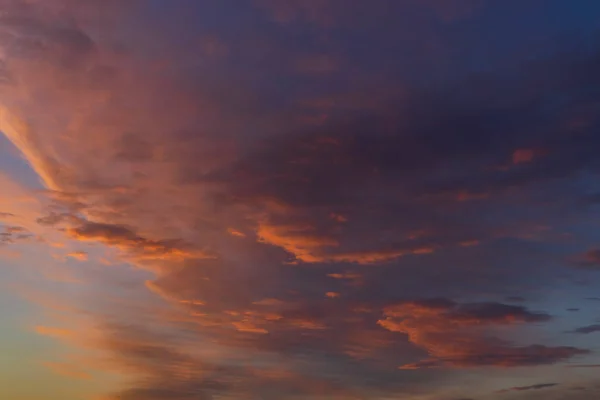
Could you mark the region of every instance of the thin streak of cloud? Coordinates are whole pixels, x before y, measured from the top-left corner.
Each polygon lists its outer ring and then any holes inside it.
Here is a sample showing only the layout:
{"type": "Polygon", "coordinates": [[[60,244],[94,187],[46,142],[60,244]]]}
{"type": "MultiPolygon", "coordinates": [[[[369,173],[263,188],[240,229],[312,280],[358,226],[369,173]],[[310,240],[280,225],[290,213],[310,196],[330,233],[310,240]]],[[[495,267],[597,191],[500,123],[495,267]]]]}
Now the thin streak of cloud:
{"type": "Polygon", "coordinates": [[[514,391],[522,391],[537,390],[549,388],[554,387],[558,385],[558,383],[546,383],[542,384],[538,384],[527,386],[511,387],[513,388],[503,389],[496,392],[497,393],[506,393],[514,391]]]}
{"type": "Polygon", "coordinates": [[[572,332],[570,333],[583,334],[589,334],[591,333],[600,332],[600,324],[593,324],[595,325],[582,326],[584,327],[577,328],[569,332],[572,332]]]}

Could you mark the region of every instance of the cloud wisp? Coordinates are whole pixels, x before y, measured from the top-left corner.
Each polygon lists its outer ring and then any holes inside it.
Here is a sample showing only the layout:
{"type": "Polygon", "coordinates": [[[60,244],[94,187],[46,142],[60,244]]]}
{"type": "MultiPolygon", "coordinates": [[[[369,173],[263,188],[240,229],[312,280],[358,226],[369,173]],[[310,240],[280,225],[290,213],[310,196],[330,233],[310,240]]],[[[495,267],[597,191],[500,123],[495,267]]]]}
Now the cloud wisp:
{"type": "Polygon", "coordinates": [[[557,386],[559,384],[555,383],[545,383],[543,384],[538,384],[527,386],[514,387],[497,391],[497,393],[506,393],[514,391],[521,391],[538,390],[557,386]]]}

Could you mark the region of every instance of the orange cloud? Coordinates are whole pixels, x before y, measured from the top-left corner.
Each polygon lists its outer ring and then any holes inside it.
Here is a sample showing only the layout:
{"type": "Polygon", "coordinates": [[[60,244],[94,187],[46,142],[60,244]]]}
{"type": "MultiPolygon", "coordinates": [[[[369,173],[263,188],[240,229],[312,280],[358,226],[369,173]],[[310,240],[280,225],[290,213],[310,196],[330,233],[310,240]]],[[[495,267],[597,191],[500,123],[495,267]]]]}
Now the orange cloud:
{"type": "Polygon", "coordinates": [[[35,332],[39,334],[44,336],[48,336],[58,338],[70,338],[76,335],[76,332],[66,329],[44,326],[35,326],[35,332]]]}
{"type": "Polygon", "coordinates": [[[576,355],[588,353],[587,351],[572,347],[550,347],[539,345],[517,346],[498,338],[486,335],[486,329],[493,326],[546,321],[550,319],[548,314],[530,312],[526,308],[498,303],[482,303],[460,304],[443,299],[407,302],[388,307],[383,311],[386,318],[377,322],[383,327],[391,331],[405,333],[412,343],[426,350],[431,355],[431,359],[401,366],[402,369],[426,368],[443,366],[468,367],[483,365],[511,366],[551,364],[568,359],[576,355]]]}
{"type": "Polygon", "coordinates": [[[362,279],[362,275],[357,273],[347,272],[343,272],[345,273],[333,273],[326,275],[329,277],[336,279],[358,280],[362,279]]]}
{"type": "Polygon", "coordinates": [[[232,322],[232,324],[238,331],[252,333],[265,334],[269,332],[266,329],[258,327],[247,321],[235,321],[237,322],[232,322]]]}
{"type": "Polygon", "coordinates": [[[286,303],[281,300],[273,298],[267,298],[257,301],[253,302],[254,305],[267,306],[281,306],[285,304],[286,303]]]}
{"type": "Polygon", "coordinates": [[[533,161],[535,154],[533,150],[531,149],[518,149],[513,152],[512,156],[512,160],[513,164],[519,164],[528,163],[532,161],[533,161]]]}
{"type": "Polygon", "coordinates": [[[335,213],[331,213],[330,216],[332,219],[338,222],[343,223],[348,221],[348,219],[346,216],[339,214],[335,213]]]}
{"type": "Polygon", "coordinates": [[[600,270],[600,249],[595,248],[589,250],[583,254],[578,256],[574,262],[574,266],[578,268],[594,270],[600,270]]]}
{"type": "Polygon", "coordinates": [[[295,318],[291,318],[284,321],[291,326],[297,327],[302,329],[313,330],[320,330],[327,329],[327,326],[321,322],[309,319],[295,318]]]}
{"type": "Polygon", "coordinates": [[[187,259],[202,258],[209,258],[213,257],[202,252],[191,248],[186,248],[181,241],[175,240],[152,240],[140,236],[127,227],[120,225],[102,223],[87,221],[82,221],[79,227],[67,229],[67,233],[71,238],[83,241],[97,241],[121,249],[126,255],[131,256],[140,261],[152,261],[156,260],[169,261],[182,261],[187,259]]]}
{"type": "Polygon", "coordinates": [[[232,228],[230,228],[227,230],[230,235],[240,237],[246,237],[246,235],[244,233],[232,228]]]}
{"type": "Polygon", "coordinates": [[[0,129],[6,136],[22,153],[31,166],[49,189],[55,190],[60,189],[59,167],[57,162],[45,153],[37,137],[33,134],[30,126],[19,116],[4,106],[0,106],[0,129]]]}
{"type": "Polygon", "coordinates": [[[300,261],[311,263],[314,262],[320,262],[324,260],[322,254],[323,248],[330,247],[335,247],[339,245],[335,239],[323,236],[319,236],[313,233],[313,228],[307,225],[284,225],[260,224],[257,230],[257,235],[260,241],[269,244],[280,247],[292,254],[300,261]]]}
{"type": "Polygon", "coordinates": [[[79,261],[87,261],[88,259],[88,255],[86,252],[82,251],[75,251],[77,252],[72,252],[66,255],[69,257],[75,259],[79,261]]]}
{"type": "Polygon", "coordinates": [[[334,262],[347,262],[366,265],[387,262],[408,255],[421,255],[433,253],[435,249],[431,247],[416,247],[405,250],[381,250],[346,252],[334,252],[330,249],[339,247],[339,242],[331,237],[316,234],[314,228],[309,225],[276,225],[263,223],[258,225],[257,234],[259,241],[280,247],[294,256],[296,260],[307,263],[334,262]]]}
{"type": "Polygon", "coordinates": [[[202,301],[198,300],[180,300],[180,303],[185,304],[193,305],[198,306],[202,306],[206,305],[206,303],[202,301]]]}
{"type": "Polygon", "coordinates": [[[81,369],[77,366],[69,363],[55,362],[44,362],[41,364],[48,368],[57,374],[70,378],[78,379],[83,380],[88,380],[93,377],[87,372],[81,369]]]}

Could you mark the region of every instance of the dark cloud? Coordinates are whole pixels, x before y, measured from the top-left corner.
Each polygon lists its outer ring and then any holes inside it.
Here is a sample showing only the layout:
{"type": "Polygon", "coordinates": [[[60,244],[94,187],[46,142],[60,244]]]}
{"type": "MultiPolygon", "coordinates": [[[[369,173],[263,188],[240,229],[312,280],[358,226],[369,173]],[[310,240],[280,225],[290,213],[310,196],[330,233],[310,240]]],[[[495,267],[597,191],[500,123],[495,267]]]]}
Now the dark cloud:
{"type": "Polygon", "coordinates": [[[497,391],[497,393],[505,393],[515,391],[520,391],[537,390],[544,389],[557,386],[559,384],[557,383],[546,383],[542,384],[538,384],[527,386],[514,387],[497,391]]]}
{"type": "Polygon", "coordinates": [[[484,321],[502,321],[508,319],[515,321],[530,322],[544,322],[551,319],[550,315],[543,313],[536,313],[528,311],[525,307],[508,305],[499,303],[473,303],[469,304],[460,304],[452,311],[450,318],[469,321],[471,320],[484,321]]]}
{"type": "MultiPolygon", "coordinates": [[[[296,205],[347,204],[355,195],[354,191],[369,186],[367,182],[378,181],[378,190],[363,194],[361,200],[366,207],[388,185],[402,185],[408,196],[419,197],[424,195],[445,194],[458,197],[461,192],[475,197],[516,186],[521,187],[534,182],[546,182],[571,176],[578,171],[594,168],[593,150],[599,145],[589,129],[569,136],[568,120],[576,118],[580,108],[590,107],[586,86],[594,79],[590,74],[571,79],[564,78],[570,71],[581,70],[591,73],[598,56],[579,54],[566,63],[553,59],[531,62],[507,85],[507,77],[490,75],[458,82],[450,88],[430,92],[415,87],[408,97],[409,105],[395,106],[391,98],[385,115],[342,115],[310,131],[294,132],[269,139],[255,154],[251,153],[230,172],[232,178],[244,172],[250,178],[245,185],[236,188],[238,195],[250,195],[256,192],[273,196],[296,205]],[[500,167],[518,148],[544,148],[542,153],[523,165],[500,167]],[[554,91],[559,89],[568,91],[572,100],[566,109],[553,116],[548,110],[554,91]],[[442,179],[441,171],[452,166],[454,179],[442,179]],[[481,99],[476,93],[496,93],[493,99],[481,99]],[[331,144],[316,146],[322,139],[327,139],[331,144]],[[521,133],[525,130],[531,131],[525,136],[521,133]],[[251,176],[260,180],[253,183],[251,176]]],[[[593,115],[588,124],[596,124],[593,115]]]]}
{"type": "Polygon", "coordinates": [[[596,332],[600,332],[600,324],[595,324],[597,325],[591,325],[578,328],[570,332],[574,333],[583,334],[587,334],[596,332]]]}
{"type": "Polygon", "coordinates": [[[35,235],[28,231],[26,228],[18,226],[4,226],[0,225],[0,244],[13,244],[19,242],[25,242],[30,241],[34,239],[35,235]]]}
{"type": "Polygon", "coordinates": [[[47,226],[52,227],[61,225],[65,223],[78,223],[79,219],[70,213],[64,213],[50,212],[45,215],[41,217],[36,220],[37,223],[43,226],[47,226]]]}
{"type": "Polygon", "coordinates": [[[86,238],[93,239],[103,239],[109,242],[130,241],[143,241],[144,239],[138,236],[130,229],[124,226],[90,222],[86,222],[79,227],[72,229],[72,234],[86,238]]]}

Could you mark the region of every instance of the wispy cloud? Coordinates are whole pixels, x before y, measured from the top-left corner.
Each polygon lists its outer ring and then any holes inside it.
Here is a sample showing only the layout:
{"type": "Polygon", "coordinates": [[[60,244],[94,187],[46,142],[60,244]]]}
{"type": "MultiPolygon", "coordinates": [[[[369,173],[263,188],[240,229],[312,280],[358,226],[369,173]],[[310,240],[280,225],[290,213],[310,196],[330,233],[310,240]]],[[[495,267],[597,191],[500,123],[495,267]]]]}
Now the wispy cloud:
{"type": "Polygon", "coordinates": [[[596,332],[600,332],[600,324],[596,324],[594,325],[590,325],[574,329],[575,330],[571,331],[572,333],[583,334],[588,334],[596,332]]]}
{"type": "Polygon", "coordinates": [[[515,391],[520,391],[537,390],[544,389],[557,386],[559,384],[557,383],[546,383],[542,384],[538,384],[527,386],[511,387],[513,388],[503,389],[496,392],[498,393],[505,393],[515,391]]]}

